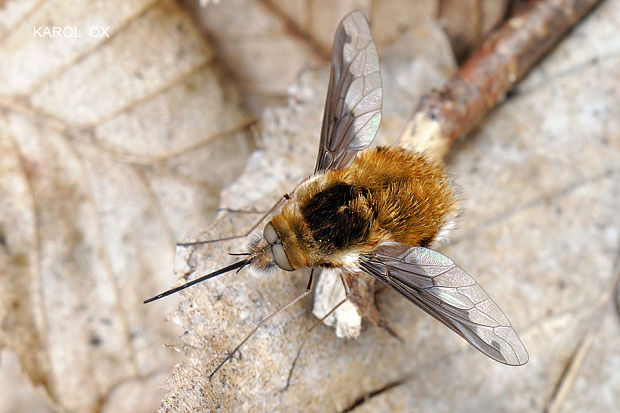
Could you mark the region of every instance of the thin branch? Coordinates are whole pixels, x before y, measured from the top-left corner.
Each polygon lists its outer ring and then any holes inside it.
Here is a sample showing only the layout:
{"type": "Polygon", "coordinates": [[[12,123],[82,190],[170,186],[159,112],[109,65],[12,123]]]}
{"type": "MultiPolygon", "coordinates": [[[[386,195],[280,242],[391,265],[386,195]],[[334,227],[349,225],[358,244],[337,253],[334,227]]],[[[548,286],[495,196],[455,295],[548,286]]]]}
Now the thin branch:
{"type": "Polygon", "coordinates": [[[527,8],[510,19],[496,32],[489,37],[458,71],[453,79],[440,91],[432,91],[424,96],[401,138],[402,144],[426,153],[431,158],[442,159],[447,153],[452,143],[472,130],[481,120],[529,70],[539,60],[577,23],[601,0],[542,0],[531,2],[527,8]]]}

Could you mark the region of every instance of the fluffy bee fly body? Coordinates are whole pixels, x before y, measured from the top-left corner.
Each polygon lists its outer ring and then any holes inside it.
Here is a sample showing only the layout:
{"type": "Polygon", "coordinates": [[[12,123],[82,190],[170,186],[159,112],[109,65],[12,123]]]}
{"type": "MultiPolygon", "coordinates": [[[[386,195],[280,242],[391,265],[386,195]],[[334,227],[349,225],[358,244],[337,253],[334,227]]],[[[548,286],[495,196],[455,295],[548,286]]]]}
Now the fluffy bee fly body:
{"type": "MultiPolygon", "coordinates": [[[[250,242],[245,259],[160,294],[146,301],[151,302],[218,275],[250,265],[262,270],[278,267],[287,271],[312,268],[306,291],[262,320],[216,368],[211,376],[240,348],[261,325],[311,292],[315,269],[332,268],[340,271],[347,296],[360,310],[359,296],[371,301],[373,295],[353,293],[364,273],[389,287],[455,332],[484,354],[504,364],[521,365],[528,361],[528,353],[504,313],[475,280],[448,257],[428,248],[450,225],[456,211],[456,200],[442,166],[427,159],[421,154],[399,147],[379,147],[369,149],[381,121],[382,87],[378,57],[367,21],[361,12],[355,11],[344,17],[336,31],[331,61],[331,72],[314,174],[299,184],[290,195],[285,195],[263,218],[275,211],[275,215],[265,226],[261,236],[250,242]]],[[[179,244],[185,246],[217,241],[213,240],[179,244]]],[[[227,237],[219,240],[238,238],[249,234],[260,222],[244,235],[227,237]]]]}
{"type": "Polygon", "coordinates": [[[273,253],[264,237],[250,244],[250,252],[257,257],[256,264],[261,269],[276,265],[284,269],[298,269],[306,267],[342,267],[354,271],[357,267],[360,254],[371,252],[379,243],[391,241],[416,246],[427,246],[433,242],[441,228],[445,226],[455,209],[456,203],[449,183],[441,165],[430,161],[421,155],[399,147],[379,147],[362,152],[349,167],[318,174],[300,185],[278,215],[273,218],[267,228],[273,229],[285,252],[283,256],[273,253]]]}

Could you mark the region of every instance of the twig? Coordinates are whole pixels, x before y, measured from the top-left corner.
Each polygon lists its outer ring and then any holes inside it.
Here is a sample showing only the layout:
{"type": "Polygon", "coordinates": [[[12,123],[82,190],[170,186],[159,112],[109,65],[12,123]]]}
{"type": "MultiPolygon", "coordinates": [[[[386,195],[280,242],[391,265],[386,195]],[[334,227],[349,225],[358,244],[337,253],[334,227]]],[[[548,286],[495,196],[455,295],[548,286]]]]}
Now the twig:
{"type": "Polygon", "coordinates": [[[601,0],[543,0],[531,2],[529,7],[511,18],[496,32],[489,37],[458,71],[453,79],[440,91],[432,91],[424,96],[401,138],[402,144],[426,153],[431,158],[440,160],[446,155],[452,143],[472,130],[480,121],[528,71],[531,67],[601,0]]]}

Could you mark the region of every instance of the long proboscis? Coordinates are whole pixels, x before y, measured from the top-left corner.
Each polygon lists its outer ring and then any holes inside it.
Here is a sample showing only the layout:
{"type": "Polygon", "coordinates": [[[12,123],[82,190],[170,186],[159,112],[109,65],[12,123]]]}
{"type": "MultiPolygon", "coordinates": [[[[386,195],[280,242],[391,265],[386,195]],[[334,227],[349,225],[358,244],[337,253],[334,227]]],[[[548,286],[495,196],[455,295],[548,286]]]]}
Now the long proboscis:
{"type": "Polygon", "coordinates": [[[173,288],[162,293],[158,295],[148,299],[143,302],[145,304],[152,302],[170,295],[194,285],[206,280],[236,269],[240,269],[251,263],[249,259],[245,259],[205,275],[180,286],[173,288]]]}

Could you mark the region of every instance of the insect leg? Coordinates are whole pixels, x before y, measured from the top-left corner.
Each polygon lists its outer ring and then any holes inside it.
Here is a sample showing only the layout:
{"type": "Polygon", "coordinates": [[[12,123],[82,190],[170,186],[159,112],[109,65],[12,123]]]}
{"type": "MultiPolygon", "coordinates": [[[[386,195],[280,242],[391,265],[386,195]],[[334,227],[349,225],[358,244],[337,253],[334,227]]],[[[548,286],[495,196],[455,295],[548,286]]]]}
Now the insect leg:
{"type": "Polygon", "coordinates": [[[242,234],[218,238],[216,239],[188,242],[184,243],[178,243],[175,245],[182,247],[186,247],[194,245],[198,245],[218,242],[240,238],[246,237],[259,226],[262,221],[266,218],[274,211],[278,208],[286,201],[290,198],[289,194],[285,194],[266,212],[262,215],[256,223],[248,230],[242,234]]]}
{"type": "Polygon", "coordinates": [[[236,347],[233,351],[228,354],[225,359],[221,361],[217,367],[210,373],[209,378],[212,378],[215,373],[228,361],[232,358],[234,354],[238,351],[257,330],[268,321],[281,312],[292,306],[306,296],[311,292],[313,286],[314,274],[314,269],[312,269],[309,278],[307,286],[305,291],[288,303],[270,314],[258,322],[256,325],[236,347]]]}
{"type": "Polygon", "coordinates": [[[310,336],[311,332],[318,326],[323,323],[323,321],[339,308],[343,304],[349,299],[350,295],[350,289],[346,283],[342,271],[340,274],[341,280],[344,286],[345,292],[345,297],[339,302],[316,322],[313,325],[306,333],[306,337],[304,339],[297,352],[290,369],[286,385],[282,391],[287,390],[290,384],[290,380],[291,380],[294,369],[302,350],[310,336]]]}
{"type": "Polygon", "coordinates": [[[246,237],[259,226],[262,221],[266,218],[273,212],[279,208],[284,202],[288,201],[300,185],[308,179],[308,177],[298,183],[289,194],[287,193],[282,196],[270,209],[265,212],[255,224],[248,230],[242,234],[219,238],[210,240],[196,241],[184,243],[177,243],[176,246],[185,247],[196,245],[219,242],[223,241],[236,239],[246,237]]]}
{"type": "Polygon", "coordinates": [[[216,209],[216,212],[225,212],[241,214],[263,214],[267,211],[263,210],[247,210],[237,209],[225,207],[221,207],[216,209]]]}

